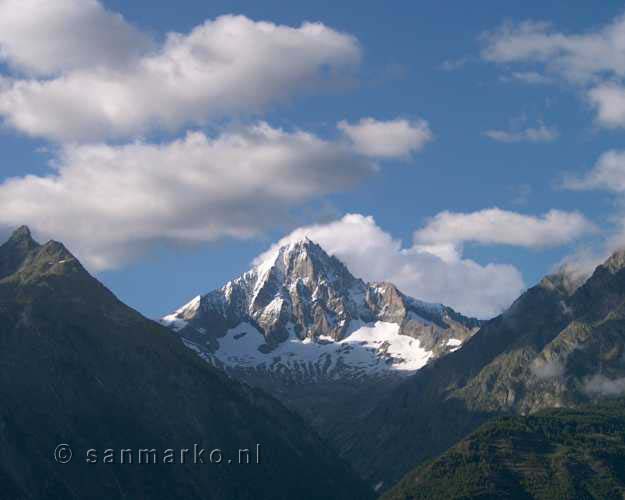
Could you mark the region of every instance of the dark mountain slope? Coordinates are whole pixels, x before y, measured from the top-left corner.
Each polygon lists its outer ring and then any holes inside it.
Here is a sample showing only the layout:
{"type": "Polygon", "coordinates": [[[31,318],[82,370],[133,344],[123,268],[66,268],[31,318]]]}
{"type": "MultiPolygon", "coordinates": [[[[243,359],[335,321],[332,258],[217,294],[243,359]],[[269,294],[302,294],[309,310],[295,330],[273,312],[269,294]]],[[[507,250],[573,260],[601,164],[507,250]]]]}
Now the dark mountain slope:
{"type": "Polygon", "coordinates": [[[538,499],[571,498],[622,499],[625,495],[625,401],[587,407],[576,410],[555,409],[542,411],[532,416],[501,417],[483,425],[476,431],[436,459],[413,470],[383,498],[390,500],[411,499],[440,499],[499,498],[538,499]]]}
{"type": "Polygon", "coordinates": [[[386,487],[423,460],[438,455],[472,431],[487,419],[500,415],[530,414],[545,408],[582,405],[592,401],[625,394],[625,259],[618,252],[597,269],[583,285],[577,287],[563,274],[550,275],[525,293],[502,315],[486,323],[460,350],[438,360],[417,373],[394,391],[369,414],[362,426],[341,435],[341,448],[366,477],[386,487]]]}
{"type": "Polygon", "coordinates": [[[156,499],[317,498],[367,498],[369,493],[345,464],[339,461],[304,423],[269,396],[231,380],[198,358],[167,330],[124,305],[90,275],[60,243],[50,242],[41,247],[31,240],[28,231],[21,229],[0,249],[1,267],[5,276],[0,281],[0,491],[0,498],[52,498],[75,499],[100,498],[156,499]],[[102,463],[104,450],[155,448],[159,454],[169,448],[192,448],[195,443],[208,450],[222,449],[224,464],[192,464],[192,453],[185,464],[119,464],[102,463]],[[260,464],[238,464],[238,449],[254,448],[258,442],[261,446],[260,464]],[[58,443],[68,443],[75,452],[72,462],[64,465],[53,461],[53,451],[58,443]],[[85,463],[86,451],[91,448],[98,450],[99,464],[85,463]]]}
{"type": "MultiPolygon", "coordinates": [[[[381,482],[386,486],[397,480],[412,466],[425,458],[434,456],[453,444],[494,414],[496,410],[480,405],[472,405],[473,401],[459,396],[458,392],[465,388],[487,367],[508,357],[527,357],[527,351],[536,351],[549,342],[566,323],[565,313],[560,305],[562,298],[560,291],[542,283],[528,291],[516,301],[506,313],[488,322],[459,350],[444,357],[425,367],[403,384],[375,409],[354,432],[345,431],[340,446],[346,456],[355,463],[358,469],[376,484],[381,482]]],[[[483,389],[496,399],[495,374],[484,380],[483,389]]]]}

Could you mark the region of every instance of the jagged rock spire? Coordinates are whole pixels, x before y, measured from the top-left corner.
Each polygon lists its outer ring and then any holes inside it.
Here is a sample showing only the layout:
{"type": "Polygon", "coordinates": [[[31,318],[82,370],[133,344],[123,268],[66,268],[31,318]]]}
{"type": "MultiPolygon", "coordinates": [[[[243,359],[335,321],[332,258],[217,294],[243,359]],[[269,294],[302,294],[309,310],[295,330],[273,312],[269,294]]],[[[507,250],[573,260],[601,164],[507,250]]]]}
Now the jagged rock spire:
{"type": "Polygon", "coordinates": [[[13,231],[13,232],[7,241],[3,246],[4,247],[8,246],[13,247],[19,246],[20,247],[29,249],[37,247],[38,243],[32,238],[32,234],[28,226],[22,225],[13,231]]]}
{"type": "Polygon", "coordinates": [[[39,248],[39,244],[33,240],[30,230],[27,226],[21,226],[14,231],[10,237],[4,244],[0,245],[0,279],[4,278],[9,275],[17,271],[32,254],[35,251],[39,248]]]}
{"type": "Polygon", "coordinates": [[[18,227],[12,234],[10,238],[12,240],[32,239],[31,231],[30,230],[28,226],[24,225],[18,227]]]}

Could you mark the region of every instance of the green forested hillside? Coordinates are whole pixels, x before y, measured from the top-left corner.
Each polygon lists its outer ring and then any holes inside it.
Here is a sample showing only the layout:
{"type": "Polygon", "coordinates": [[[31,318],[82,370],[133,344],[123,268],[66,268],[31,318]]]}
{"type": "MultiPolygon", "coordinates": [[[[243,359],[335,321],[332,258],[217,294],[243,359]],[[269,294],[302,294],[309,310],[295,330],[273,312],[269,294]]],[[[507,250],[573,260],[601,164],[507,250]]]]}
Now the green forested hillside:
{"type": "Polygon", "coordinates": [[[421,465],[407,474],[402,481],[384,496],[385,500],[414,499],[486,499],[490,498],[549,499],[625,499],[625,399],[609,403],[573,410],[557,409],[544,411],[532,416],[502,417],[489,422],[437,458],[421,465]]]}

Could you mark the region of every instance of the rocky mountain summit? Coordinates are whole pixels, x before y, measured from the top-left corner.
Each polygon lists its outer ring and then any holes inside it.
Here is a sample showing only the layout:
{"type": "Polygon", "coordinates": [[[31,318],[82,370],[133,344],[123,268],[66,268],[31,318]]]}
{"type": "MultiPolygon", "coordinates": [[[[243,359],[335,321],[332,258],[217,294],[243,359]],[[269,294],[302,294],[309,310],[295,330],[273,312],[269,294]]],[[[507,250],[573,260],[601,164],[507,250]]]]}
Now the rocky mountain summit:
{"type": "Polygon", "coordinates": [[[352,275],[342,262],[307,238],[281,247],[247,272],[217,290],[196,298],[173,313],[163,318],[162,322],[177,331],[189,346],[214,363],[234,371],[272,372],[295,381],[331,379],[357,379],[370,376],[384,376],[415,372],[429,361],[459,348],[479,327],[480,321],[462,316],[444,305],[427,303],[406,296],[390,283],[366,283],[352,275]]]}

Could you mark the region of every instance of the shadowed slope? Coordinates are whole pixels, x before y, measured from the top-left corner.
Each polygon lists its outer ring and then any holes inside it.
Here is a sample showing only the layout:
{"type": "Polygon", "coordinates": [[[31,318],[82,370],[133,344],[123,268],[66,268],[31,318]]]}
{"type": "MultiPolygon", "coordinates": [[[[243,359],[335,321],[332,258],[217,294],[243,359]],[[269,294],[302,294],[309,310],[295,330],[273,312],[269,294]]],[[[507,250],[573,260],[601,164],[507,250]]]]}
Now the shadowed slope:
{"type": "Polygon", "coordinates": [[[368,498],[368,492],[345,464],[339,461],[304,423],[269,396],[241,384],[214,370],[183,346],[167,329],[145,318],[116,299],[113,294],[92,277],[60,243],[50,242],[40,246],[30,240],[28,232],[21,229],[0,251],[4,272],[15,271],[0,280],[0,461],[0,498],[130,498],[134,499],[209,498],[368,498]],[[221,464],[122,464],[102,464],[104,450],[192,448],[195,443],[209,451],[220,447],[225,461],[221,464]],[[261,446],[261,464],[237,464],[239,449],[254,448],[258,442],[261,446]],[[70,443],[75,454],[70,464],[55,463],[52,453],[58,443],[70,443]],[[85,463],[87,449],[98,449],[99,464],[85,463]]]}

